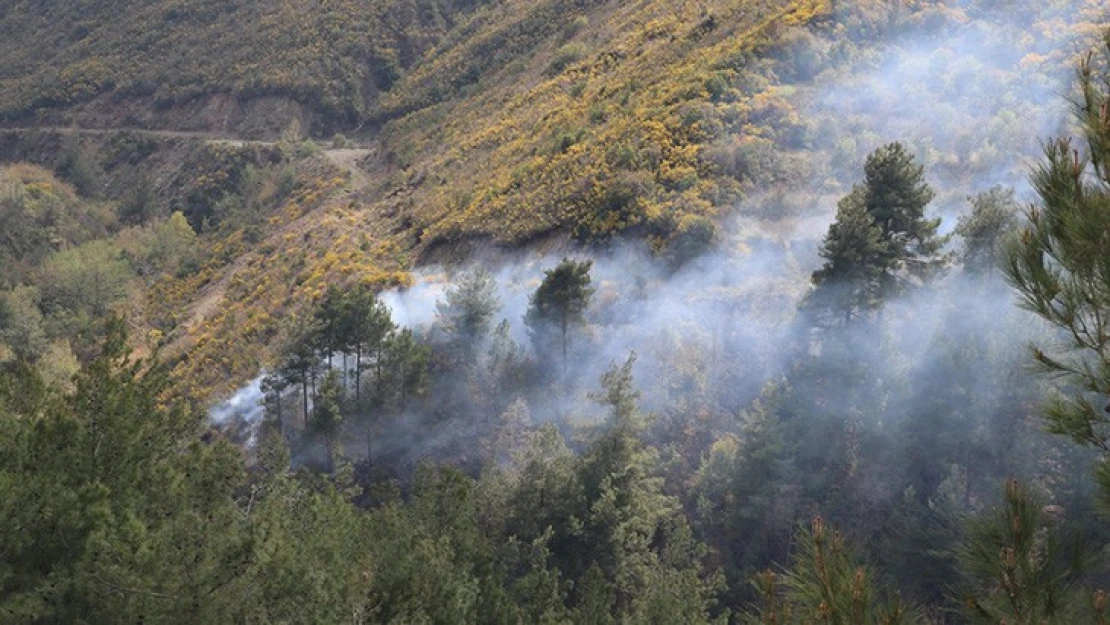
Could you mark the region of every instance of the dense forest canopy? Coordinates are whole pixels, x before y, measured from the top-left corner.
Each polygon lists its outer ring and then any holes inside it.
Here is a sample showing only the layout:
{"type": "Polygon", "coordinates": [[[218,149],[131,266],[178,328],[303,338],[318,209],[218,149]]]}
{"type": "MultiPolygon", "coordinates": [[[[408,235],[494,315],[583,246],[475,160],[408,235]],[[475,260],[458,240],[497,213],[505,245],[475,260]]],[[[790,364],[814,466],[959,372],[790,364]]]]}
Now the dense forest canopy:
{"type": "Polygon", "coordinates": [[[0,3],[0,440],[0,622],[365,623],[1099,623],[1108,620],[1110,496],[1110,15],[1101,3],[1069,0],[1028,7],[993,1],[881,2],[356,1],[0,3]]]}

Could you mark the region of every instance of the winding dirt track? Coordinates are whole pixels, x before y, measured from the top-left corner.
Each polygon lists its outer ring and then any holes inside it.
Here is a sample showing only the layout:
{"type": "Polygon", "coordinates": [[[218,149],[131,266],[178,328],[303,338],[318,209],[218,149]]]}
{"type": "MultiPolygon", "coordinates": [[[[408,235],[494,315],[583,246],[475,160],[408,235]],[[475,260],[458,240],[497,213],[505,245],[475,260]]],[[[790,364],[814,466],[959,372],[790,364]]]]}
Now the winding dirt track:
{"type": "MultiPolygon", "coordinates": [[[[240,147],[252,146],[269,147],[276,145],[277,141],[258,140],[235,137],[200,131],[176,131],[121,127],[115,128],[92,128],[49,126],[38,126],[34,127],[22,127],[0,128],[0,132],[20,132],[24,133],[39,132],[67,135],[82,135],[101,136],[119,133],[128,133],[155,138],[200,141],[210,144],[240,147]]],[[[352,192],[364,190],[370,185],[370,177],[358,166],[359,162],[374,152],[372,148],[365,146],[359,146],[351,148],[324,149],[323,153],[332,164],[350,174],[352,192]]]]}

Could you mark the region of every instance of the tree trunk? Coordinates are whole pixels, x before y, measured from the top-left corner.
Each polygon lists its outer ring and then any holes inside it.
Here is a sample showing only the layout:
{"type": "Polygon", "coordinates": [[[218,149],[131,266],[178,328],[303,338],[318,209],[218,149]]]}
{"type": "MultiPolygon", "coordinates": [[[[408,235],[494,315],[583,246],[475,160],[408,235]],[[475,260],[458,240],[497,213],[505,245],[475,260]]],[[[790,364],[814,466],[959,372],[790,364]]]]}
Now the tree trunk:
{"type": "Polygon", "coordinates": [[[305,431],[308,429],[309,411],[309,400],[308,381],[307,372],[302,378],[303,411],[305,431]]]}
{"type": "Polygon", "coordinates": [[[372,425],[369,419],[367,419],[366,439],[367,461],[369,467],[373,467],[372,444],[372,425]]]}
{"type": "Polygon", "coordinates": [[[361,348],[362,346],[360,341],[356,346],[355,367],[355,388],[356,408],[361,410],[361,384],[362,362],[361,357],[362,353],[361,348]]]}
{"type": "Polygon", "coordinates": [[[379,343],[379,345],[376,351],[376,381],[375,379],[376,389],[380,389],[382,378],[383,347],[379,343]]]}

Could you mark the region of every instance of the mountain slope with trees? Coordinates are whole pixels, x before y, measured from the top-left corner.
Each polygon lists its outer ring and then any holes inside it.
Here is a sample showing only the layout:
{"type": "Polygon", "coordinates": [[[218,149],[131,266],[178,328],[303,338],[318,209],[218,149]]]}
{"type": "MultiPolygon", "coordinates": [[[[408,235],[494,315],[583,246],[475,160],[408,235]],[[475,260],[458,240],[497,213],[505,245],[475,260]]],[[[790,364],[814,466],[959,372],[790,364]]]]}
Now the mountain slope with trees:
{"type": "Polygon", "coordinates": [[[176,374],[196,390],[244,380],[273,359],[273,340],[285,331],[274,318],[302,310],[332,283],[403,284],[405,271],[422,262],[452,261],[485,246],[515,247],[550,241],[601,248],[620,240],[640,240],[675,268],[726,241],[734,214],[779,225],[845,195],[855,176],[846,166],[896,137],[875,137],[858,129],[875,97],[900,120],[899,105],[867,85],[858,101],[838,95],[843,111],[813,109],[831,85],[873,75],[890,41],[935,41],[942,47],[985,32],[1002,65],[986,69],[1001,88],[994,94],[973,94],[981,104],[960,126],[992,128],[987,146],[970,151],[965,130],[934,144],[910,146],[929,169],[947,173],[938,191],[945,210],[954,210],[995,169],[982,155],[1020,151],[1030,140],[1014,129],[1046,107],[1025,81],[1054,85],[1058,70],[1104,18],[1094,2],[1074,0],[1025,15],[988,2],[912,4],[899,8],[878,3],[576,2],[549,0],[538,3],[280,3],[273,5],[137,2],[90,6],[9,3],[2,8],[14,60],[3,77],[5,98],[45,99],[35,106],[11,104],[9,124],[49,128],[0,134],[6,159],[29,160],[55,170],[80,190],[118,203],[122,221],[164,220],[180,210],[198,233],[198,254],[189,273],[143,276],[147,301],[129,308],[137,339],[176,358],[189,353],[176,374]],[[48,95],[58,81],[45,74],[95,60],[111,77],[77,81],[100,86],[72,101],[48,95]],[[320,158],[307,139],[362,148],[350,179],[320,158]],[[221,142],[128,132],[133,126],[194,129],[221,142]],[[380,59],[394,59],[388,84],[366,85],[380,59]],[[166,54],[148,54],[129,28],[162,34],[154,44],[166,54]],[[61,42],[43,54],[33,55],[28,32],[61,42]],[[165,100],[132,87],[152,72],[165,100]],[[50,129],[72,123],[105,132],[66,135],[50,129]],[[249,136],[268,137],[266,144],[236,144],[249,136]]]}
{"type": "MultiPolygon", "coordinates": [[[[325,148],[292,123],[271,142],[113,130],[15,132],[3,136],[15,152],[50,166],[6,165],[0,173],[0,467],[0,622],[693,623],[1011,623],[1060,625],[1110,620],[1107,439],[1110,300],[1110,34],[1078,65],[1073,138],[1046,141],[1024,213],[1016,190],[998,186],[986,152],[1021,143],[1003,131],[963,148],[941,136],[932,146],[846,133],[872,91],[805,119],[806,94],[826,93],[814,73],[866,74],[884,36],[945,37],[1007,7],[986,3],[734,5],[510,2],[476,7],[402,70],[364,119],[380,133],[371,146],[338,136],[325,148]],[[527,250],[441,277],[420,262],[466,254],[475,240],[515,246],[557,236],[546,254],[527,250]],[[838,208],[823,236],[774,236],[801,196],[838,208]],[[948,212],[953,194],[963,194],[959,219],[948,212]]],[[[1006,33],[1028,28],[1030,50],[1057,38],[1080,42],[1095,13],[1079,2],[997,19],[1006,33]],[[1065,13],[1060,34],[1037,30],[1065,13]]],[[[1018,113],[998,109],[974,113],[1011,130],[1018,113]]],[[[1036,69],[1070,61],[1059,53],[1021,64],[1036,69]]]]}

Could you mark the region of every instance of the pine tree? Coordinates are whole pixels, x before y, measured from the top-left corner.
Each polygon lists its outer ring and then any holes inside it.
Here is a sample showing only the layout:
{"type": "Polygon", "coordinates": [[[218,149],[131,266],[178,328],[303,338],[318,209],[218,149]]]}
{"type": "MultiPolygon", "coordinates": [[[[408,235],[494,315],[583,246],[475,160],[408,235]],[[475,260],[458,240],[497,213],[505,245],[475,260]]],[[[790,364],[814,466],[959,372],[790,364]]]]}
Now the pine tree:
{"type": "Polygon", "coordinates": [[[475,350],[490,332],[492,322],[501,305],[496,283],[491,274],[483,269],[477,269],[461,276],[454,285],[445,292],[443,300],[437,302],[437,320],[449,337],[453,346],[459,351],[464,360],[473,356],[475,350]]]}
{"type": "Polygon", "coordinates": [[[1094,606],[1086,601],[1078,585],[1083,571],[1083,557],[1079,541],[1067,538],[1045,512],[1044,506],[1029,491],[1014,480],[1007,481],[1003,503],[970,521],[965,542],[957,553],[966,588],[963,592],[962,603],[965,616],[970,623],[992,624],[1005,622],[1015,625],[1049,625],[1096,621],[1088,611],[1094,606]]]}
{"type": "Polygon", "coordinates": [[[295,317],[289,325],[285,342],[280,349],[281,361],[275,372],[285,386],[299,385],[301,390],[303,426],[307,429],[311,415],[309,406],[310,398],[315,392],[315,378],[321,366],[316,351],[318,329],[313,321],[295,317]]]}
{"type": "Polygon", "coordinates": [[[10,291],[0,293],[0,342],[7,345],[21,361],[35,363],[47,348],[47,335],[44,326],[45,321],[38,305],[39,296],[36,288],[27,286],[20,286],[10,291]]]}
{"type": "Polygon", "coordinates": [[[383,369],[385,373],[380,391],[382,395],[379,404],[386,405],[396,412],[404,411],[412,399],[424,393],[428,383],[428,375],[427,368],[430,355],[429,349],[417,341],[411,329],[406,328],[392,333],[386,340],[385,361],[383,369]]]}
{"type": "Polygon", "coordinates": [[[890,599],[877,597],[873,573],[859,563],[840,534],[817,516],[807,530],[798,533],[796,554],[792,566],[781,574],[768,571],[756,577],[752,582],[761,599],[761,604],[744,618],[744,622],[750,625],[784,625],[818,623],[833,625],[894,625],[918,622],[917,616],[896,597],[890,599]]]}
{"type": "Polygon", "coordinates": [[[991,273],[998,263],[1003,241],[1013,231],[1018,227],[1017,214],[1018,210],[1013,190],[998,186],[969,198],[972,209],[970,214],[960,218],[955,232],[964,241],[960,256],[965,270],[972,273],[991,273]]]}
{"type": "Polygon", "coordinates": [[[163,406],[169,379],[163,366],[131,359],[122,320],[110,321],[101,353],[76,376],[73,392],[49,392],[26,377],[18,380],[20,401],[9,400],[9,373],[0,373],[0,527],[0,553],[0,620],[7,622],[236,622],[253,548],[247,521],[233,498],[246,479],[241,453],[223,441],[202,442],[198,436],[200,419],[180,406],[163,406]]]}
{"type": "MultiPolygon", "coordinates": [[[[1064,138],[1045,145],[1045,162],[1036,169],[1031,179],[1040,202],[1028,212],[1028,225],[1011,241],[1004,253],[1003,270],[1023,301],[1023,305],[1061,330],[1068,343],[1061,350],[1034,349],[1034,359],[1044,373],[1060,380],[1065,391],[1052,398],[1045,413],[1051,431],[1106,452],[1098,471],[1104,499],[1110,504],[1110,349],[1110,111],[1110,70],[1097,71],[1090,55],[1079,66],[1080,97],[1076,102],[1076,114],[1083,130],[1084,150],[1064,138]]],[[[1104,60],[1110,62],[1110,33],[1103,52],[1104,60]]]]}
{"type": "Polygon", "coordinates": [[[245,513],[250,519],[256,550],[237,599],[242,605],[240,622],[273,623],[279,622],[332,623],[366,619],[367,599],[376,582],[377,564],[369,555],[374,546],[384,541],[381,536],[370,534],[365,515],[349,502],[349,495],[336,486],[336,478],[323,479],[304,473],[292,474],[289,470],[289,453],[278,433],[272,431],[263,437],[258,459],[265,473],[252,489],[245,513]]]}
{"type": "Polygon", "coordinates": [[[577,459],[554,424],[548,423],[538,427],[528,434],[526,443],[513,453],[512,471],[515,487],[509,499],[505,533],[530,541],[540,537],[551,527],[556,533],[552,540],[557,558],[568,558],[575,539],[569,531],[574,522],[573,517],[581,511],[581,489],[575,469],[577,459]]]}
{"type": "Polygon", "coordinates": [[[575,610],[575,621],[582,623],[595,623],[599,625],[610,625],[618,622],[612,615],[616,598],[615,590],[599,566],[595,562],[583,575],[579,581],[577,590],[578,598],[578,604],[575,610]]]}
{"type": "Polygon", "coordinates": [[[481,444],[482,454],[488,463],[500,464],[509,461],[513,453],[524,445],[525,438],[531,425],[531,418],[527,404],[522,398],[518,398],[491,423],[490,431],[481,444]]]}
{"type": "Polygon", "coordinates": [[[883,239],[891,243],[891,264],[914,272],[936,262],[934,255],[944,242],[936,235],[940,219],[924,219],[925,208],[936,195],[924,180],[923,167],[915,163],[913,155],[907,151],[901,143],[895,142],[879,148],[869,155],[864,166],[865,176],[861,198],[866,210],[882,229],[883,239]]]}
{"type": "Polygon", "coordinates": [[[63,142],[61,159],[57,166],[57,175],[73,185],[77,192],[81,195],[88,198],[97,198],[101,195],[103,173],[98,164],[81,143],[79,136],[75,134],[70,136],[63,142]]]}
{"type": "Polygon", "coordinates": [[[965,491],[956,475],[946,493],[933,493],[925,503],[913,487],[907,487],[886,518],[876,540],[869,545],[869,552],[881,561],[884,572],[895,582],[902,593],[913,601],[936,605],[945,602],[950,594],[951,580],[956,579],[956,564],[953,552],[962,534],[958,520],[967,508],[965,491]]]}
{"type": "Polygon", "coordinates": [[[355,357],[354,380],[355,402],[357,408],[361,411],[363,407],[362,377],[367,364],[375,363],[377,374],[374,379],[379,383],[385,345],[390,335],[394,332],[396,327],[392,319],[390,310],[368,288],[360,287],[348,295],[347,308],[348,321],[346,325],[350,330],[347,349],[354,352],[355,357]]]}
{"type": "Polygon", "coordinates": [[[316,347],[322,359],[327,361],[328,367],[332,368],[334,355],[345,350],[351,333],[350,322],[351,315],[347,292],[330,285],[324,297],[314,313],[315,326],[317,330],[316,347]]]}
{"type": "Polygon", "coordinates": [[[574,261],[565,258],[556,268],[546,271],[544,280],[530,298],[530,304],[525,320],[539,353],[546,353],[553,338],[561,348],[563,371],[567,368],[568,348],[571,327],[584,324],[584,315],[594,291],[591,285],[590,271],[593,261],[574,261]]]}
{"type": "Polygon", "coordinates": [[[369,594],[369,606],[376,622],[457,623],[491,622],[478,616],[483,609],[484,591],[489,592],[491,583],[482,577],[491,565],[489,558],[492,550],[477,528],[478,511],[473,482],[459,471],[421,466],[415,477],[412,498],[405,506],[389,506],[374,514],[371,520],[372,536],[382,537],[371,544],[374,579],[374,586],[369,594]]]}
{"type": "Polygon", "coordinates": [[[144,224],[154,217],[158,209],[158,199],[154,185],[149,175],[141,174],[133,179],[126,196],[119,206],[118,213],[121,221],[128,224],[140,225],[144,224]]]}
{"type": "Polygon", "coordinates": [[[820,252],[826,263],[812,278],[817,288],[807,302],[809,306],[842,314],[847,321],[860,311],[876,307],[886,298],[904,289],[908,282],[928,277],[944,260],[937,255],[945,240],[937,236],[940,219],[925,219],[924,210],[935,195],[924,179],[923,168],[915,163],[912,155],[898,142],[879,148],[869,155],[865,164],[865,179],[840,201],[836,221],[830,226],[820,252]]]}
{"type": "Polygon", "coordinates": [[[326,469],[329,473],[335,470],[339,447],[338,439],[345,412],[344,405],[345,401],[343,389],[339,374],[332,368],[326,372],[313,399],[312,416],[311,424],[314,431],[324,438],[326,458],[326,469]]]}
{"type": "Polygon", "coordinates": [[[511,327],[507,320],[502,320],[494,330],[490,338],[489,345],[478,380],[480,384],[477,391],[479,407],[489,416],[502,412],[524,388],[528,375],[528,360],[523,349],[511,337],[511,327]]]}
{"type": "Polygon", "coordinates": [[[813,274],[813,283],[817,287],[805,304],[814,309],[843,315],[845,323],[855,316],[879,304],[879,284],[889,253],[889,242],[883,239],[883,231],[866,209],[858,188],[839,202],[836,221],[831,225],[818,253],[825,261],[823,267],[813,274]]]}
{"type": "MultiPolygon", "coordinates": [[[[705,546],[693,540],[677,499],[663,492],[663,481],[658,472],[658,452],[644,444],[641,438],[646,419],[638,407],[638,394],[631,379],[635,355],[619,366],[614,364],[602,378],[602,390],[590,396],[610,411],[607,428],[592,445],[579,464],[577,474],[584,498],[578,518],[583,530],[569,556],[572,575],[587,575],[590,568],[598,567],[613,592],[612,612],[615,617],[632,619],[636,622],[668,622],[674,615],[675,601],[651,602],[652,596],[662,593],[661,584],[686,588],[679,610],[690,623],[706,622],[719,580],[718,576],[703,570],[705,546]],[[638,620],[636,614],[641,611],[657,612],[659,618],[642,616],[638,620]]],[[[593,599],[588,593],[577,596],[579,608],[593,599]]]]}
{"type": "Polygon", "coordinates": [[[693,493],[696,504],[696,529],[720,555],[733,595],[733,604],[740,604],[744,582],[757,567],[786,556],[799,497],[795,486],[794,443],[780,418],[782,391],[771,387],[740,416],[741,428],[739,437],[729,435],[716,441],[694,478],[693,493]]]}
{"type": "Polygon", "coordinates": [[[273,374],[267,374],[260,382],[260,390],[263,394],[264,409],[268,418],[276,427],[277,431],[284,432],[288,425],[285,421],[283,413],[284,393],[290,386],[289,381],[279,375],[273,374]]]}

